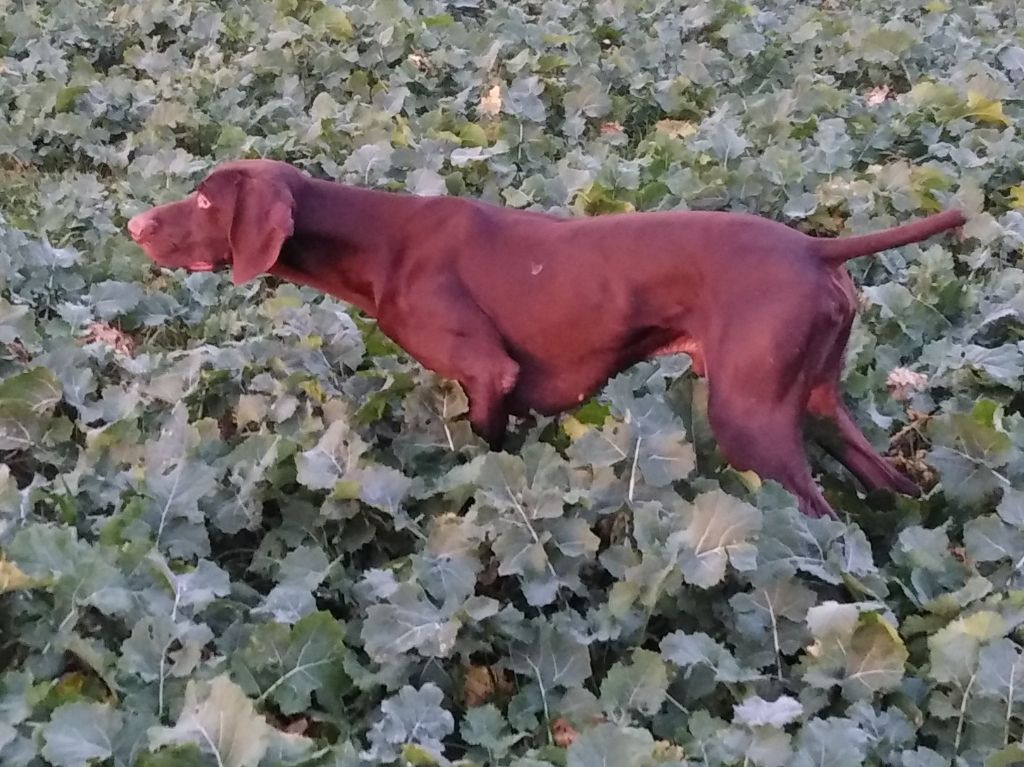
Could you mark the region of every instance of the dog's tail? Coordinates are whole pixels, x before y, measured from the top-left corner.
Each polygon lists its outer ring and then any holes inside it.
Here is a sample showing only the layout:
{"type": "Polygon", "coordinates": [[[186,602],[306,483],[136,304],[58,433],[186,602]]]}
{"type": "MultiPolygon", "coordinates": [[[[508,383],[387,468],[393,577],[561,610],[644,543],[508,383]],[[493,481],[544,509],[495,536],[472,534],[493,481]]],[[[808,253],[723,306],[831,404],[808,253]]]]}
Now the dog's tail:
{"type": "Polygon", "coordinates": [[[813,247],[816,253],[824,259],[836,263],[841,263],[854,258],[875,253],[884,250],[924,240],[938,233],[961,226],[966,223],[966,218],[960,210],[951,209],[913,222],[871,234],[836,238],[815,238],[813,247]]]}

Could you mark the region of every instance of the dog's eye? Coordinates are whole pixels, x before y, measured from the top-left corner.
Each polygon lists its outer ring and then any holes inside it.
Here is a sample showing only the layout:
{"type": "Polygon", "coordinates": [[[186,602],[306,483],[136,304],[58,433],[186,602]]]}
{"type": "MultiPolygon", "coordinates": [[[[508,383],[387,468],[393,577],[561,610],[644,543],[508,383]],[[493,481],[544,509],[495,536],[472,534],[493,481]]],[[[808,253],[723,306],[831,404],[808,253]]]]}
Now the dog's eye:
{"type": "Polygon", "coordinates": [[[200,193],[197,196],[197,204],[198,208],[206,210],[212,206],[212,202],[204,194],[200,193]]]}

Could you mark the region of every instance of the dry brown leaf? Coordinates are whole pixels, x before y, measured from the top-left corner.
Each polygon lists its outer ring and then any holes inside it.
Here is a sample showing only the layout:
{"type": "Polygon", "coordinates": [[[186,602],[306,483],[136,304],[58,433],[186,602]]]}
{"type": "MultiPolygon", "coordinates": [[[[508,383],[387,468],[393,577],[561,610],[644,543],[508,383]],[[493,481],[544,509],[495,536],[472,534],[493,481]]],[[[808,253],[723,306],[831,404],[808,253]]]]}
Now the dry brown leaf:
{"type": "Polygon", "coordinates": [[[926,375],[900,367],[890,371],[885,382],[893,400],[902,401],[909,399],[912,394],[927,387],[928,379],[926,375]]]}
{"type": "Polygon", "coordinates": [[[105,323],[96,322],[89,325],[84,338],[85,343],[100,343],[107,346],[117,353],[130,357],[134,351],[134,342],[132,338],[119,329],[105,323]]]}
{"type": "Polygon", "coordinates": [[[29,362],[31,358],[27,350],[20,340],[16,339],[5,345],[8,350],[18,362],[25,363],[29,362]]]}
{"type": "Polygon", "coordinates": [[[682,762],[685,758],[685,752],[682,746],[670,741],[661,740],[656,742],[653,754],[654,759],[658,762],[682,762]]]}
{"type": "Polygon", "coordinates": [[[499,85],[493,85],[480,100],[479,111],[486,116],[493,117],[497,116],[501,111],[502,105],[501,90],[499,85]]]}
{"type": "Polygon", "coordinates": [[[464,701],[467,707],[475,707],[496,699],[502,699],[510,697],[514,692],[514,682],[506,676],[504,669],[497,666],[471,665],[464,667],[463,693],[464,701]]]}
{"type": "Polygon", "coordinates": [[[891,89],[886,85],[882,85],[874,87],[867,93],[866,100],[867,104],[871,106],[877,106],[885,102],[891,96],[891,89]]]}
{"type": "Polygon", "coordinates": [[[552,722],[551,727],[553,742],[558,746],[562,748],[568,748],[575,742],[579,735],[578,731],[564,718],[558,718],[552,722]]]}
{"type": "Polygon", "coordinates": [[[698,127],[694,122],[671,119],[662,119],[656,123],[655,127],[656,131],[674,138],[684,138],[697,133],[698,127]]]}
{"type": "Polygon", "coordinates": [[[0,558],[0,593],[26,589],[31,586],[32,580],[26,575],[13,563],[4,559],[0,558]]]}

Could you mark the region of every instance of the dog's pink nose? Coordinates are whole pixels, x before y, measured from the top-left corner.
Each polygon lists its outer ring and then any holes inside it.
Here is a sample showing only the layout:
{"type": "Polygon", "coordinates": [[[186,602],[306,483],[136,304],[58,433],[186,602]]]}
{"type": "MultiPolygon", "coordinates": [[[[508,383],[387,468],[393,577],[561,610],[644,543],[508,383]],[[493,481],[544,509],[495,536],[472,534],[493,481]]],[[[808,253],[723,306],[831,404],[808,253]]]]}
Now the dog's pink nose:
{"type": "Polygon", "coordinates": [[[157,222],[150,216],[146,212],[135,216],[128,221],[127,228],[129,233],[133,240],[139,243],[143,242],[155,232],[157,228],[157,222]]]}

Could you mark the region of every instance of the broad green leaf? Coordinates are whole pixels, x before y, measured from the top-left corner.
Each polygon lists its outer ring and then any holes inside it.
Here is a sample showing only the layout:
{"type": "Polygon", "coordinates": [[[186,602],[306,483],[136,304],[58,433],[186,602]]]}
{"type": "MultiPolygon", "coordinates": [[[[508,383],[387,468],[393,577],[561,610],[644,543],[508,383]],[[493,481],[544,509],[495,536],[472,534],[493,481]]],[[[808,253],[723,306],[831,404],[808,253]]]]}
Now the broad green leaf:
{"type": "Polygon", "coordinates": [[[374,466],[363,471],[359,476],[360,488],[360,499],[365,503],[389,514],[394,517],[399,516],[402,501],[412,484],[412,480],[405,476],[399,471],[382,466],[374,466]]]}
{"type": "Polygon", "coordinates": [[[991,755],[985,762],[985,767],[1014,767],[1024,762],[1024,747],[1019,744],[1012,744],[991,755]]]}
{"type": "Polygon", "coordinates": [[[41,753],[51,763],[60,767],[84,767],[94,760],[108,758],[112,753],[112,742],[123,722],[123,714],[110,706],[97,703],[68,703],[57,708],[42,729],[43,747],[41,753]]]}
{"type": "Polygon", "coordinates": [[[566,763],[567,767],[639,767],[649,763],[655,743],[652,736],[647,730],[621,727],[611,724],[603,724],[583,732],[569,748],[566,763]]]}
{"type": "Polygon", "coordinates": [[[533,636],[528,640],[518,644],[511,649],[510,664],[513,669],[535,682],[546,692],[559,687],[570,689],[581,686],[590,678],[592,673],[589,648],[575,637],[543,620],[532,621],[533,636]]]}
{"type": "Polygon", "coordinates": [[[813,686],[827,688],[839,684],[848,699],[855,700],[895,688],[902,679],[909,654],[901,638],[893,626],[883,617],[872,611],[872,605],[840,604],[827,602],[808,611],[808,625],[816,641],[807,651],[803,662],[806,668],[805,680],[813,686]]]}
{"type": "Polygon", "coordinates": [[[311,591],[317,588],[327,575],[330,565],[326,555],[321,547],[313,545],[302,545],[290,551],[280,563],[279,574],[279,579],[282,584],[292,585],[311,591]]]}
{"type": "Polygon", "coordinates": [[[611,107],[611,101],[606,92],[606,87],[598,78],[591,74],[587,74],[580,78],[574,83],[574,87],[565,96],[565,104],[566,112],[571,116],[582,114],[592,118],[604,116],[611,107]]]}
{"type": "Polygon", "coordinates": [[[207,759],[196,744],[185,744],[185,745],[162,748],[155,752],[142,753],[139,757],[137,763],[138,767],[204,767],[208,764],[207,759]]]}
{"type": "Polygon", "coordinates": [[[659,654],[654,652],[640,649],[634,651],[630,663],[619,662],[611,668],[601,685],[601,702],[607,712],[614,718],[628,717],[630,712],[638,711],[646,716],[654,716],[664,703],[669,683],[666,665],[659,654]]]}
{"type": "Polygon", "coordinates": [[[214,599],[228,595],[230,591],[230,581],[228,573],[209,560],[200,559],[195,568],[178,575],[165,570],[171,581],[174,592],[175,603],[180,607],[200,611],[207,607],[214,599]]]}
{"type": "Polygon", "coordinates": [[[108,320],[130,311],[137,306],[143,295],[141,288],[135,284],[112,281],[99,282],[92,287],[88,296],[98,319],[108,320]]]}
{"type": "Polygon", "coordinates": [[[45,368],[37,367],[0,381],[0,450],[29,450],[41,440],[48,426],[50,417],[55,407],[61,401],[62,393],[60,385],[51,372],[45,368]]]}
{"type": "Polygon", "coordinates": [[[206,625],[183,622],[174,622],[168,615],[142,617],[134,626],[131,634],[122,645],[118,666],[121,671],[139,676],[144,681],[163,684],[168,676],[185,677],[194,673],[200,664],[203,651],[213,638],[211,630],[206,625]]]}
{"type": "Polygon", "coordinates": [[[315,600],[309,589],[302,586],[285,583],[277,585],[268,593],[259,607],[253,611],[258,614],[267,615],[273,620],[279,623],[292,625],[304,617],[315,612],[317,608],[315,600]]]}
{"type": "Polygon", "coordinates": [[[435,684],[428,683],[417,689],[405,685],[397,694],[383,701],[380,706],[381,718],[369,732],[370,747],[368,757],[387,763],[393,761],[402,752],[401,745],[417,745],[436,760],[444,754],[443,739],[454,731],[454,718],[444,707],[444,694],[435,684]]]}
{"type": "Polygon", "coordinates": [[[796,700],[788,696],[782,696],[773,701],[767,701],[757,696],[753,696],[734,707],[734,721],[741,723],[750,727],[768,727],[781,728],[798,720],[803,713],[803,706],[796,700]]]}
{"type": "MultiPolygon", "coordinates": [[[[272,700],[283,713],[290,716],[310,708],[312,695],[334,685],[337,679],[343,675],[343,664],[347,654],[343,626],[327,613],[319,612],[304,617],[292,626],[275,623],[264,624],[256,629],[245,644],[232,658],[232,672],[244,691],[254,696],[257,702],[272,700]]],[[[331,689],[332,694],[338,694],[338,689],[331,689]]]]}
{"type": "Polygon", "coordinates": [[[60,607],[68,611],[78,606],[91,605],[106,614],[127,613],[131,606],[131,598],[124,578],[120,571],[108,562],[104,552],[78,539],[72,529],[50,525],[32,525],[21,530],[10,543],[7,553],[25,574],[34,578],[52,578],[52,591],[60,600],[60,607]]]}
{"type": "Polygon", "coordinates": [[[145,489],[149,498],[144,517],[151,527],[157,543],[172,555],[205,555],[210,550],[202,514],[199,509],[199,500],[215,490],[218,472],[196,457],[202,439],[198,429],[189,423],[187,409],[180,403],[172,411],[160,433],[160,439],[147,444],[145,459],[145,489]]]}
{"type": "Polygon", "coordinates": [[[995,697],[1008,703],[1008,711],[1012,711],[1012,704],[1024,701],[1024,661],[1020,645],[1007,639],[1000,639],[981,647],[978,658],[978,670],[976,680],[976,690],[979,695],[986,697],[995,697]]]}
{"type": "Polygon", "coordinates": [[[902,761],[900,763],[901,767],[949,767],[950,761],[935,751],[925,747],[919,747],[913,751],[906,750],[902,752],[901,757],[902,761]]]}
{"type": "Polygon", "coordinates": [[[0,406],[20,405],[37,415],[50,412],[60,400],[62,395],[61,388],[51,372],[47,368],[35,367],[17,375],[7,378],[0,383],[0,406]]]}
{"type": "Polygon", "coordinates": [[[310,16],[310,27],[314,30],[325,30],[334,40],[343,41],[350,39],[354,33],[354,28],[347,14],[341,8],[325,5],[310,16]]]}
{"type": "Polygon", "coordinates": [[[760,579],[768,576],[791,575],[800,572],[809,574],[828,583],[837,584],[842,583],[842,537],[846,531],[846,526],[836,520],[810,518],[793,509],[780,509],[765,515],[765,524],[760,536],[757,548],[759,567],[754,577],[760,579]]]}
{"type": "Polygon", "coordinates": [[[361,634],[366,652],[373,658],[381,662],[398,657],[414,649],[429,657],[447,657],[453,649],[460,622],[438,608],[413,584],[403,584],[388,599],[387,603],[369,606],[361,634]]]}
{"type": "Polygon", "coordinates": [[[351,428],[344,420],[337,420],[330,425],[315,447],[296,455],[295,459],[298,482],[313,490],[332,489],[339,480],[356,477],[360,459],[367,448],[366,444],[351,428]]]}
{"type": "Polygon", "coordinates": [[[0,298],[0,343],[10,344],[17,340],[27,343],[35,343],[38,339],[35,323],[29,306],[9,303],[5,298],[0,298]]]}
{"type": "Polygon", "coordinates": [[[1007,629],[1004,619],[997,613],[990,611],[979,611],[968,616],[956,619],[927,638],[930,655],[930,677],[941,683],[956,683],[964,689],[976,672],[980,648],[984,643],[1002,636],[1007,629]]]}
{"type": "Polygon", "coordinates": [[[727,560],[746,570],[753,545],[750,540],[761,528],[761,514],[759,510],[721,491],[712,491],[698,496],[692,505],[689,525],[677,535],[683,547],[679,556],[679,565],[687,582],[705,588],[715,585],[725,576],[727,560]]]}
{"type": "Polygon", "coordinates": [[[991,562],[1009,559],[1018,568],[1024,561],[1024,531],[1008,524],[997,515],[987,515],[970,520],[964,529],[964,543],[972,559],[979,562],[991,562]]]}
{"type": "Polygon", "coordinates": [[[792,763],[793,767],[817,767],[825,765],[832,767],[860,767],[865,760],[869,738],[854,722],[843,718],[813,719],[801,729],[796,741],[796,751],[792,763]]]}
{"type": "Polygon", "coordinates": [[[723,682],[736,682],[756,678],[758,675],[742,668],[730,651],[707,635],[702,633],[689,634],[677,630],[664,638],[661,643],[661,653],[668,660],[686,670],[699,665],[706,666],[714,672],[716,679],[723,682]]]}
{"type": "Polygon", "coordinates": [[[466,743],[483,748],[492,758],[504,758],[514,745],[525,737],[525,733],[511,734],[508,724],[497,707],[492,704],[487,704],[470,709],[460,724],[460,735],[466,743]]]}

